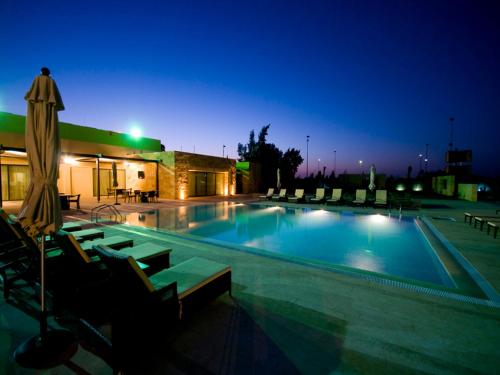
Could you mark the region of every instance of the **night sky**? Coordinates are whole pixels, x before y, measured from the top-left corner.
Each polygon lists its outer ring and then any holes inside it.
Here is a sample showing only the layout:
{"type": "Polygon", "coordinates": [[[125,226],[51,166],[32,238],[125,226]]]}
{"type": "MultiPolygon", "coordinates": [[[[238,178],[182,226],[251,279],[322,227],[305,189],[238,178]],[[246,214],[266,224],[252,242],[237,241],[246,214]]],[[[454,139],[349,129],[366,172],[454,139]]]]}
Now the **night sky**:
{"type": "MultiPolygon", "coordinates": [[[[249,131],[271,123],[268,140],[284,150],[290,147],[299,148],[306,160],[306,135],[310,135],[309,152],[309,172],[326,165],[328,174],[333,169],[335,149],[337,172],[360,173],[358,160],[362,159],[364,172],[373,162],[380,173],[405,175],[409,164],[416,174],[419,168],[419,153],[425,153],[425,144],[429,144],[429,170],[442,169],[449,140],[449,118],[454,116],[454,145],[460,149],[472,148],[474,172],[491,176],[500,176],[500,6],[498,1],[238,1],[114,1],[45,1],[1,0],[0,5],[0,110],[25,115],[24,95],[41,66],[49,66],[60,90],[66,107],[59,120],[110,130],[128,132],[134,124],[141,127],[145,136],[161,139],[167,150],[180,150],[221,156],[224,143],[226,156],[235,157],[238,142],[247,143],[249,131]]],[[[305,173],[305,161],[298,172],[305,173]]]]}

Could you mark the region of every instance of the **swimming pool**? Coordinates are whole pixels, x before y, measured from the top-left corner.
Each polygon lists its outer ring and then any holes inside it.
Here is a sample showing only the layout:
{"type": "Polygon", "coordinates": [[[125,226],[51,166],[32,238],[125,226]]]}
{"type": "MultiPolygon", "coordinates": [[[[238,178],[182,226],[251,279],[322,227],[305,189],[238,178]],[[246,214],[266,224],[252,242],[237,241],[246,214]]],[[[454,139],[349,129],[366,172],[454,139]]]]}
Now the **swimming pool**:
{"type": "Polygon", "coordinates": [[[145,213],[128,215],[127,220],[130,224],[136,224],[183,233],[205,242],[222,244],[239,249],[246,249],[262,255],[274,255],[295,260],[300,259],[318,264],[339,266],[452,287],[454,283],[413,218],[405,217],[392,217],[376,214],[354,214],[350,212],[338,212],[303,208],[265,207],[254,205],[220,203],[210,205],[160,209],[145,213]]]}

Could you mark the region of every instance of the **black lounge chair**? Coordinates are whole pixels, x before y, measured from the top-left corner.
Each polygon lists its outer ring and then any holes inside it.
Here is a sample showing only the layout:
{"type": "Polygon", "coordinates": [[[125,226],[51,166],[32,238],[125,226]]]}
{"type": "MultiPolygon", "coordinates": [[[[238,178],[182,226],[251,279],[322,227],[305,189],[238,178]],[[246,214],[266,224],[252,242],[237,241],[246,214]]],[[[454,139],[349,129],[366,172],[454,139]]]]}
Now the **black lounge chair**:
{"type": "Polygon", "coordinates": [[[151,274],[165,268],[168,268],[170,264],[170,254],[172,249],[167,247],[148,242],[137,246],[133,246],[133,240],[120,236],[115,236],[100,240],[91,241],[81,244],[69,233],[65,233],[61,231],[56,234],[56,240],[63,251],[71,257],[77,257],[79,261],[83,260],[86,264],[90,263],[95,252],[93,248],[98,245],[105,246],[112,250],[119,250],[125,256],[131,256],[136,260],[146,265],[147,267],[140,266],[143,269],[147,269],[147,273],[151,274]]]}
{"type": "Polygon", "coordinates": [[[93,247],[106,265],[112,271],[113,284],[117,290],[114,291],[114,295],[123,298],[117,305],[124,303],[138,305],[137,301],[151,300],[151,302],[162,298],[165,293],[169,296],[176,295],[178,302],[178,316],[181,320],[183,315],[194,307],[227,292],[231,293],[231,270],[229,266],[202,258],[195,257],[152,275],[148,277],[133,258],[119,252],[114,252],[103,246],[97,246],[93,247]]]}

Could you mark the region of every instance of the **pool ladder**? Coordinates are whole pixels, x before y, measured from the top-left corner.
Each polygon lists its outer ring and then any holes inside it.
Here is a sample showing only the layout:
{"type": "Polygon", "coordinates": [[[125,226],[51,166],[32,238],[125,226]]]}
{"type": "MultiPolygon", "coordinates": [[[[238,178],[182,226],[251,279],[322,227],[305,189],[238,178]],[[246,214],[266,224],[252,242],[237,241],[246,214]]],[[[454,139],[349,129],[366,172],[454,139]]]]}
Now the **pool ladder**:
{"type": "Polygon", "coordinates": [[[102,204],[91,209],[91,215],[90,219],[93,223],[95,218],[95,223],[99,222],[98,221],[99,215],[104,214],[103,210],[107,209],[109,212],[110,220],[112,220],[116,223],[121,222],[123,222],[124,217],[114,205],[106,204],[102,204]]]}

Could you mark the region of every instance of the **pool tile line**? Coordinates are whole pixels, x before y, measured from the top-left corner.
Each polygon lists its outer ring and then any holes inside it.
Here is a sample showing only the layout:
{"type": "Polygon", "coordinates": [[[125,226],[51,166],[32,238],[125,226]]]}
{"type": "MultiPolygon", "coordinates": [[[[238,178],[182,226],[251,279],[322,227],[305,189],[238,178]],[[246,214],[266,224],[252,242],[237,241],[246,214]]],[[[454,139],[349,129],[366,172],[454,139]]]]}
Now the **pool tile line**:
{"type": "Polygon", "coordinates": [[[431,223],[427,217],[423,216],[422,215],[421,219],[427,226],[432,233],[438,238],[448,251],[455,259],[465,270],[474,281],[488,298],[490,301],[497,303],[500,307],[500,296],[487,280],[475,269],[472,265],[446,238],[443,234],[439,232],[435,226],[431,223]]]}

